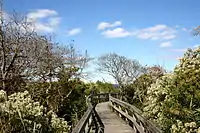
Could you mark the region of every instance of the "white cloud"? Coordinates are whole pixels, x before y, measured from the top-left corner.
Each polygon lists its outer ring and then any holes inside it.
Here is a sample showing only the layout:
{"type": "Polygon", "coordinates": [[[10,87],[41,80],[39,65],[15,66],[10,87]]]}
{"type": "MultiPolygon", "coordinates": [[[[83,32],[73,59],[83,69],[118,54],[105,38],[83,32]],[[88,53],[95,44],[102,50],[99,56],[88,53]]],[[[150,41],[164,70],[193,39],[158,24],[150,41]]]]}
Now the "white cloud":
{"type": "Polygon", "coordinates": [[[198,45],[195,45],[192,47],[196,48],[200,47],[199,43],[198,45]]]}
{"type": "Polygon", "coordinates": [[[172,43],[170,42],[162,42],[160,45],[160,47],[171,47],[172,45],[172,43]]]}
{"type": "Polygon", "coordinates": [[[38,9],[38,10],[28,13],[27,17],[29,18],[27,19],[37,20],[35,19],[41,18],[45,18],[45,17],[58,15],[56,11],[47,9],[38,9]]]}
{"type": "Polygon", "coordinates": [[[160,56],[157,58],[164,60],[176,60],[180,57],[178,55],[170,54],[164,56],[160,56]]]}
{"type": "MultiPolygon", "coordinates": [[[[173,49],[170,51],[179,52],[185,52],[189,49],[187,48],[181,48],[179,49],[178,47],[177,49],[173,49]]],[[[191,49],[195,49],[199,47],[200,47],[200,45],[195,45],[191,48],[190,46],[191,49]]]]}
{"type": "Polygon", "coordinates": [[[152,27],[151,27],[137,30],[133,32],[133,35],[138,38],[141,39],[159,40],[167,40],[174,39],[176,36],[176,30],[165,25],[157,25],[152,27]]]}
{"type": "Polygon", "coordinates": [[[177,52],[186,52],[187,50],[187,48],[181,48],[179,49],[172,49],[172,51],[177,52]]]}
{"type": "Polygon", "coordinates": [[[129,36],[131,36],[131,33],[128,31],[122,28],[116,28],[112,30],[107,30],[103,32],[102,31],[102,35],[103,35],[108,38],[121,38],[129,36]]]}
{"type": "Polygon", "coordinates": [[[49,32],[54,32],[54,28],[46,24],[39,23],[35,23],[33,27],[30,27],[33,29],[39,32],[46,32],[51,33],[49,32]]]}
{"type": "Polygon", "coordinates": [[[6,20],[10,18],[11,17],[10,14],[7,13],[3,11],[3,16],[2,16],[4,20],[6,20]]]}
{"type": "Polygon", "coordinates": [[[190,32],[192,30],[189,28],[187,28],[180,25],[176,25],[175,28],[177,30],[183,31],[186,32],[190,32]]]}
{"type": "Polygon", "coordinates": [[[121,24],[121,22],[119,21],[115,21],[117,22],[111,23],[103,22],[98,25],[98,29],[100,30],[104,30],[102,33],[102,35],[106,36],[108,38],[115,38],[131,36],[135,37],[139,39],[150,40],[170,40],[176,38],[176,34],[178,32],[174,29],[165,25],[156,25],[152,27],[147,28],[139,29],[132,31],[130,31],[126,29],[120,27],[112,29],[114,28],[112,27],[120,26],[121,24]],[[105,30],[106,28],[108,30],[105,30]]]}
{"type": "Polygon", "coordinates": [[[79,28],[75,28],[73,29],[68,31],[67,34],[67,35],[72,36],[79,34],[81,31],[81,29],[79,28]]]}
{"type": "Polygon", "coordinates": [[[49,25],[54,26],[55,26],[59,25],[60,21],[61,18],[59,17],[52,17],[54,18],[49,18],[48,23],[49,21],[49,25]]]}
{"type": "Polygon", "coordinates": [[[122,24],[121,21],[116,21],[113,23],[103,22],[99,23],[97,28],[99,29],[97,30],[103,30],[107,28],[110,28],[120,26],[122,24]]]}
{"type": "Polygon", "coordinates": [[[37,31],[40,32],[54,32],[56,28],[59,24],[60,22],[60,17],[58,17],[58,13],[56,11],[47,9],[39,9],[37,10],[36,10],[27,14],[27,20],[32,23],[33,23],[34,26],[32,28],[37,31]]]}
{"type": "Polygon", "coordinates": [[[182,28],[183,31],[188,31],[190,30],[186,28],[182,28]]]}

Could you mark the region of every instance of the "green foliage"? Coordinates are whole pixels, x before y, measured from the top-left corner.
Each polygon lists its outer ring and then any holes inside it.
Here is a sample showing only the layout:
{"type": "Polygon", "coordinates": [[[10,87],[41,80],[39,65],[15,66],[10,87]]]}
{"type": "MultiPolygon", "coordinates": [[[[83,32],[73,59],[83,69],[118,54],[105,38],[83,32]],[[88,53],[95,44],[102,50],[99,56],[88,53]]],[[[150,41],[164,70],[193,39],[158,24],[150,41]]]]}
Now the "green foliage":
{"type": "MultiPolygon", "coordinates": [[[[161,125],[163,130],[166,132],[169,132],[172,125],[176,124],[176,120],[180,120],[183,123],[188,123],[195,122],[198,128],[200,125],[199,121],[200,115],[195,111],[200,108],[200,81],[200,48],[194,50],[190,49],[185,53],[183,58],[180,61],[179,65],[176,66],[173,73],[169,74],[166,74],[158,80],[148,89],[147,94],[147,101],[146,105],[144,109],[144,114],[161,125]]],[[[178,133],[180,131],[177,129],[178,133]]],[[[180,133],[183,130],[181,129],[180,133]]],[[[175,130],[172,131],[175,132],[175,130]]]]}
{"type": "Polygon", "coordinates": [[[115,88],[113,84],[105,82],[98,81],[95,83],[91,83],[87,84],[88,87],[86,91],[84,92],[88,95],[92,93],[106,93],[115,92],[119,92],[120,91],[119,88],[115,88]]]}
{"type": "Polygon", "coordinates": [[[200,131],[200,127],[198,128],[195,122],[185,123],[185,124],[179,120],[177,120],[177,123],[172,125],[171,132],[174,133],[199,133],[200,131]]]}
{"type": "Polygon", "coordinates": [[[84,93],[87,88],[87,87],[82,81],[78,80],[71,80],[71,81],[59,83],[59,84],[63,90],[68,89],[69,89],[67,95],[64,92],[64,99],[58,104],[60,104],[58,110],[58,115],[63,117],[72,124],[76,124],[76,123],[82,116],[87,108],[86,103],[86,97],[85,93],[84,93]]]}
{"type": "Polygon", "coordinates": [[[98,88],[100,93],[104,93],[115,92],[119,92],[119,89],[114,87],[114,85],[110,83],[105,82],[105,83],[98,81],[96,83],[97,88],[98,88]]]}
{"type": "Polygon", "coordinates": [[[132,104],[137,103],[139,102],[141,106],[143,104],[145,96],[146,96],[147,87],[154,81],[151,80],[153,80],[150,75],[145,74],[143,75],[142,75],[133,82],[133,84],[127,85],[125,87],[125,95],[127,98],[128,102],[132,104]]]}
{"type": "Polygon", "coordinates": [[[125,90],[124,89],[125,97],[126,101],[141,109],[142,109],[145,103],[146,103],[147,91],[150,85],[154,83],[155,83],[158,78],[162,76],[164,72],[163,70],[164,69],[159,66],[155,66],[147,68],[147,72],[138,77],[137,79],[132,82],[134,83],[124,86],[125,90]]]}
{"type": "Polygon", "coordinates": [[[0,101],[1,99],[0,106],[0,129],[1,133],[14,132],[24,133],[22,132],[30,133],[34,132],[35,133],[43,132],[52,133],[66,133],[69,131],[69,127],[66,121],[65,122],[63,118],[58,118],[56,114],[55,113],[51,111],[47,112],[45,107],[43,106],[38,102],[33,101],[31,97],[27,91],[23,92],[15,93],[9,96],[7,96],[5,91],[1,90],[0,91],[0,101]]]}
{"type": "Polygon", "coordinates": [[[60,80],[56,82],[48,83],[35,83],[30,84],[27,89],[28,89],[32,96],[34,100],[38,101],[39,102],[49,110],[53,110],[59,117],[62,117],[69,122],[70,126],[71,125],[75,124],[81,117],[85,111],[86,109],[86,100],[84,91],[86,90],[87,86],[81,81],[77,79],[73,79],[75,80],[63,81],[65,80],[60,80]]]}

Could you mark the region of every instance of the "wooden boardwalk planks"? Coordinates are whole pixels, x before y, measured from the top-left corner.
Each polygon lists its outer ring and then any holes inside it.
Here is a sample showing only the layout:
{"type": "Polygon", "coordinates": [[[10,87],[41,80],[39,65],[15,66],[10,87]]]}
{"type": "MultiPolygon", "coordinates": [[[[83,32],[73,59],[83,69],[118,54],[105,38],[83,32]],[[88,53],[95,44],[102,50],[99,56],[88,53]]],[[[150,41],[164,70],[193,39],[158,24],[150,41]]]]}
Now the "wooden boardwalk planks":
{"type": "Polygon", "coordinates": [[[133,129],[123,120],[118,116],[117,115],[116,113],[111,110],[108,104],[110,103],[108,102],[103,102],[105,103],[101,103],[97,104],[96,109],[96,110],[102,121],[105,127],[104,132],[107,133],[135,133],[133,129]]]}

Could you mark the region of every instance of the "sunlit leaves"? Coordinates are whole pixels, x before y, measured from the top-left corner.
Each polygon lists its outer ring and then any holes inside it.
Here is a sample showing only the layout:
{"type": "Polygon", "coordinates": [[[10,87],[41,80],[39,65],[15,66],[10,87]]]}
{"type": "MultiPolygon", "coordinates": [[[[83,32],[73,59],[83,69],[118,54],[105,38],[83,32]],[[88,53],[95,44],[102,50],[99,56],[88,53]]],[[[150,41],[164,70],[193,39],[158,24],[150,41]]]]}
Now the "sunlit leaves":
{"type": "Polygon", "coordinates": [[[179,120],[184,123],[195,123],[196,125],[198,128],[200,125],[200,123],[196,123],[198,118],[200,118],[200,115],[194,115],[196,109],[200,108],[200,88],[199,84],[200,80],[200,48],[194,49],[196,50],[189,49],[180,60],[180,62],[175,68],[173,73],[167,74],[159,79],[159,80],[148,89],[147,93],[147,97],[148,101],[144,109],[144,114],[153,120],[154,120],[160,124],[165,132],[168,132],[173,124],[171,131],[175,133],[176,132],[185,132],[190,130],[193,132],[197,131],[197,128],[193,128],[187,129],[188,126],[184,127],[184,126],[181,127],[176,125],[176,120],[179,120]]]}

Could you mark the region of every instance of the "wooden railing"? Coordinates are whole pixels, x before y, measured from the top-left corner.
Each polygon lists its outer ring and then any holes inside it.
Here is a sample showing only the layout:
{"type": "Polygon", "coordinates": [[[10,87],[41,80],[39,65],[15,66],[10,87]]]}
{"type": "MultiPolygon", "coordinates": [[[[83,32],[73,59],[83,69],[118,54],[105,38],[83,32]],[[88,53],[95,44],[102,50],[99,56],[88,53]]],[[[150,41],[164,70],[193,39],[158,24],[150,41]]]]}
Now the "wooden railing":
{"type": "Polygon", "coordinates": [[[97,105],[93,105],[91,102],[91,94],[87,99],[88,108],[87,110],[79,121],[78,123],[73,130],[72,133],[88,133],[92,132],[97,133],[104,133],[104,126],[102,122],[95,109],[95,106],[97,105]]]}
{"type": "Polygon", "coordinates": [[[109,99],[109,104],[113,110],[114,111],[118,113],[121,118],[122,118],[129,123],[129,124],[133,129],[136,133],[162,133],[162,130],[154,123],[153,123],[142,116],[142,111],[141,111],[137,108],[135,106],[131,105],[130,104],[113,97],[110,94],[109,99]]]}
{"type": "Polygon", "coordinates": [[[111,95],[116,98],[120,98],[121,94],[119,93],[98,93],[100,94],[95,94],[91,95],[91,103],[94,105],[99,104],[97,103],[105,102],[109,101],[109,96],[111,95]]]}
{"type": "Polygon", "coordinates": [[[154,123],[153,123],[142,116],[142,111],[141,111],[137,108],[136,107],[125,102],[121,100],[118,100],[122,98],[119,93],[101,93],[99,94],[94,94],[89,96],[87,100],[88,102],[88,108],[87,110],[72,132],[73,133],[88,133],[92,132],[99,133],[103,133],[104,131],[104,126],[102,122],[95,109],[95,107],[98,103],[102,102],[106,102],[109,101],[109,104],[112,110],[116,112],[119,116],[120,117],[129,123],[129,124],[133,129],[135,132],[136,133],[162,133],[162,130],[154,123]]]}

